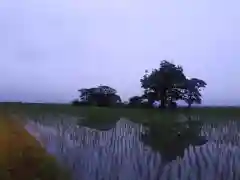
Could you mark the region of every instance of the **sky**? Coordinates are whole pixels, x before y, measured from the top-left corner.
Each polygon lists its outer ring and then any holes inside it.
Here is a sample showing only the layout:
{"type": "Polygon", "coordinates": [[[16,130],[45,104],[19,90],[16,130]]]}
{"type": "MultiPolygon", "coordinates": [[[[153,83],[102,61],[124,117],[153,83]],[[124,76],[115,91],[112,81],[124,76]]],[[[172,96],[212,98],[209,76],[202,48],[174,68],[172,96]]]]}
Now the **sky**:
{"type": "Polygon", "coordinates": [[[239,8],[240,4],[239,0],[203,0],[199,1],[185,0],[75,0],[0,0],[0,101],[47,102],[69,102],[73,99],[78,97],[78,89],[101,85],[108,85],[116,89],[124,101],[133,95],[140,95],[143,91],[139,80],[143,76],[146,69],[158,68],[160,61],[164,59],[183,66],[186,76],[199,78],[205,80],[208,84],[203,93],[203,105],[240,105],[240,81],[238,81],[240,74],[239,68],[240,64],[240,13],[239,8]]]}

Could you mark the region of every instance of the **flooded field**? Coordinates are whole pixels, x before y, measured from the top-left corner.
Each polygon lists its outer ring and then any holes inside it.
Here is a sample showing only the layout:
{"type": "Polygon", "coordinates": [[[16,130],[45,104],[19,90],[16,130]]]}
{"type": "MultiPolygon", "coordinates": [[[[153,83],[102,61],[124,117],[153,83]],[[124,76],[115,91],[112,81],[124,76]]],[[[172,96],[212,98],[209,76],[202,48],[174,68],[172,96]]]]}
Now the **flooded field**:
{"type": "Polygon", "coordinates": [[[45,148],[47,152],[55,157],[59,164],[66,166],[72,174],[72,179],[77,180],[178,180],[236,180],[240,180],[240,122],[232,120],[220,121],[202,121],[197,117],[191,117],[179,116],[173,121],[150,121],[143,123],[138,123],[127,118],[121,118],[101,123],[88,123],[88,119],[80,116],[60,115],[59,116],[48,114],[44,115],[26,118],[25,129],[45,148]]]}

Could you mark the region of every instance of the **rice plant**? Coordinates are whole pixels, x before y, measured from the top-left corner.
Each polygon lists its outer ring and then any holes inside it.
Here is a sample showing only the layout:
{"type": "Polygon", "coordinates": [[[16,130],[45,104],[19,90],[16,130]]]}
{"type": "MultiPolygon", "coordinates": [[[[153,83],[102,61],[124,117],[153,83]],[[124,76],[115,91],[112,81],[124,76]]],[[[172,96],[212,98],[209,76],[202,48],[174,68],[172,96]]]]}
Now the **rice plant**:
{"type": "MultiPolygon", "coordinates": [[[[183,135],[189,131],[180,130],[182,140],[180,143],[173,140],[180,134],[160,134],[162,137],[156,135],[150,138],[155,138],[154,142],[159,142],[159,145],[165,138],[166,143],[174,142],[176,146],[182,146],[182,153],[177,154],[170,162],[165,156],[164,148],[154,148],[151,143],[147,143],[142,139],[142,135],[146,134],[147,130],[144,126],[122,118],[111,129],[101,130],[80,125],[78,118],[70,117],[52,117],[44,116],[45,120],[38,119],[30,120],[26,125],[26,129],[39,140],[48,151],[56,156],[60,163],[63,163],[71,169],[74,179],[78,180],[95,180],[106,179],[113,180],[117,179],[122,180],[204,180],[236,180],[240,179],[240,150],[239,146],[240,140],[240,136],[239,132],[240,124],[235,121],[230,121],[218,123],[207,123],[201,124],[200,128],[191,125],[187,126],[184,122],[184,128],[192,130],[191,134],[183,135]],[[205,137],[204,143],[195,143],[196,139],[191,138],[194,136],[205,137]],[[46,118],[62,118],[59,120],[46,120],[46,118]]],[[[167,128],[159,123],[159,127],[162,125],[164,128],[158,128],[159,132],[167,128]]],[[[179,127],[173,131],[179,130],[179,127]]],[[[170,127],[174,127],[172,123],[170,127]]]]}

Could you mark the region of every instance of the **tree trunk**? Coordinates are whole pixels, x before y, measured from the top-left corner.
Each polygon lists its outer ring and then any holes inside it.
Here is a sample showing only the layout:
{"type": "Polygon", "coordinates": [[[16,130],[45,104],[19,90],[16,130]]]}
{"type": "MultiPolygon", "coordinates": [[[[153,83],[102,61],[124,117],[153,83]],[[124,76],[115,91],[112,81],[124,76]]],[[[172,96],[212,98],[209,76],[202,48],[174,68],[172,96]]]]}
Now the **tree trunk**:
{"type": "Polygon", "coordinates": [[[160,94],[161,106],[160,107],[161,109],[165,109],[166,105],[166,89],[163,89],[160,94]]]}
{"type": "Polygon", "coordinates": [[[193,103],[188,103],[188,108],[190,109],[192,104],[193,103]]]}

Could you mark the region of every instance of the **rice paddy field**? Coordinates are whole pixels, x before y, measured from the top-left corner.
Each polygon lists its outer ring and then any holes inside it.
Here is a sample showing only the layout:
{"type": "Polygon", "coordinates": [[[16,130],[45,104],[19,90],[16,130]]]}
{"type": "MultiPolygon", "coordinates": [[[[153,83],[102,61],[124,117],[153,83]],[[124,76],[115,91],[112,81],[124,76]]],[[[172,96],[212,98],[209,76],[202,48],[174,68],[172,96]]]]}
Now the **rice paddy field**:
{"type": "Polygon", "coordinates": [[[240,180],[240,108],[234,107],[211,107],[187,109],[180,109],[173,111],[162,111],[154,109],[101,108],[93,107],[73,107],[69,105],[37,104],[20,104],[6,103],[0,105],[0,180],[16,180],[20,179],[31,180],[146,180],[240,180]]]}

